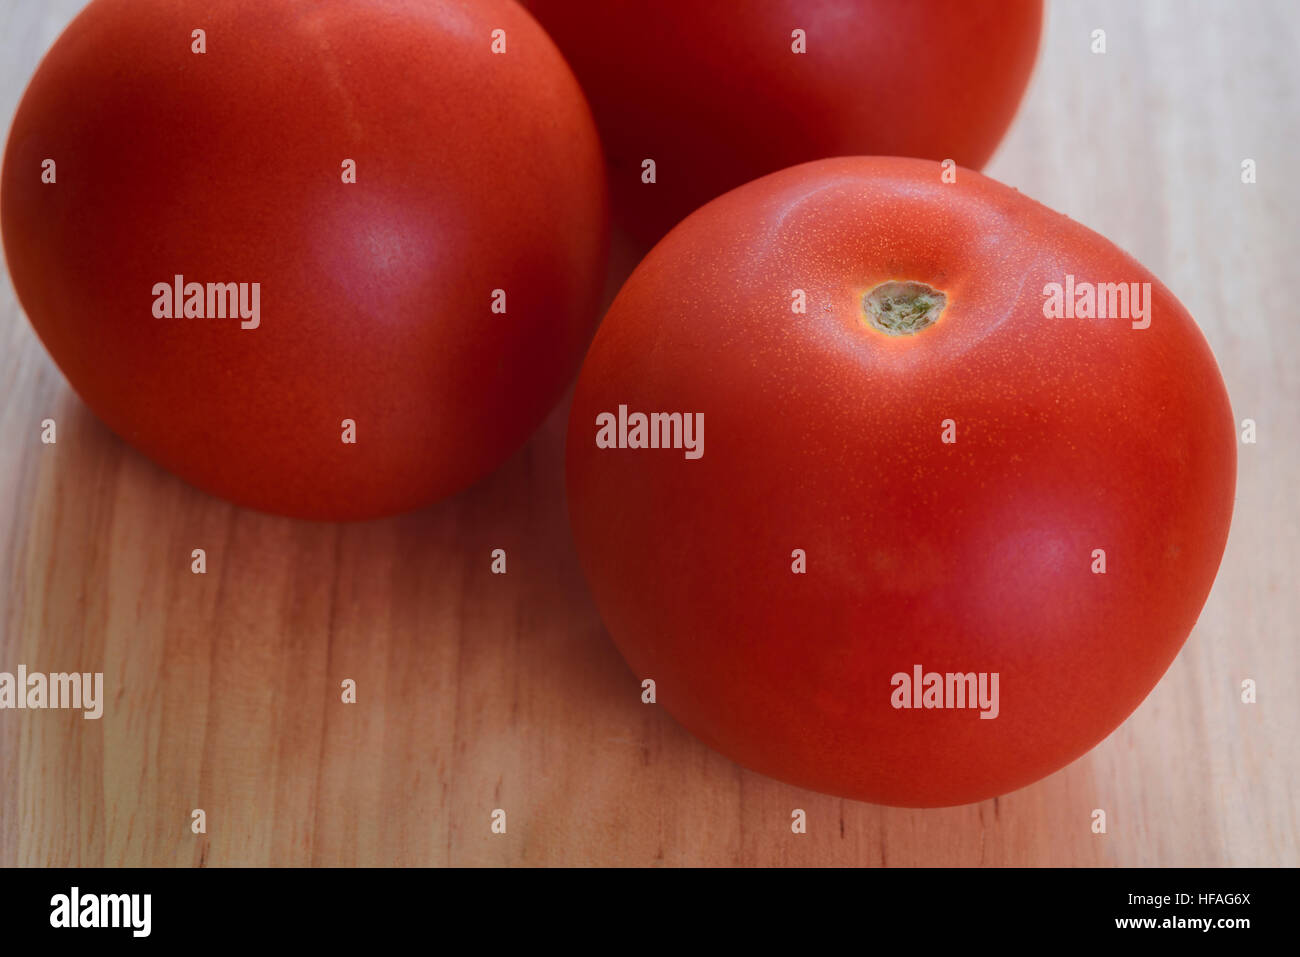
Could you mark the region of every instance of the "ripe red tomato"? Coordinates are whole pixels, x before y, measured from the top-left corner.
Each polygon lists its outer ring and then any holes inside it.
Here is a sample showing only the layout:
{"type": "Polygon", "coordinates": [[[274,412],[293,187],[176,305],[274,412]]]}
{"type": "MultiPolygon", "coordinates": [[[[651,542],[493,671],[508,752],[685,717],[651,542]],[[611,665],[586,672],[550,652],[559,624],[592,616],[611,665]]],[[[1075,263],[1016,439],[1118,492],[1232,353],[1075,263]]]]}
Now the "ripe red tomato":
{"type": "Polygon", "coordinates": [[[616,222],[647,246],[699,205],[747,181],[788,166],[833,155],[906,155],[954,162],[977,170],[988,160],[1012,119],[1027,84],[1038,45],[1042,14],[1041,0],[764,0],[760,3],[709,0],[524,0],[565,54],[591,100],[609,161],[616,222]],[[642,182],[645,159],[656,161],[654,185],[642,182]],[[796,53],[796,30],[803,31],[806,53],[796,53]]]}
{"type": "Polygon", "coordinates": [[[976,801],[1026,785],[1088,751],[1134,710],[1174,659],[1206,599],[1225,545],[1235,491],[1235,438],[1230,406],[1213,356],[1185,308],[1145,268],[1097,234],[994,181],[964,170],[944,185],[939,163],[903,158],[837,158],[803,165],[757,180],[710,203],[669,234],[630,277],[599,329],[578,381],[566,446],[569,511],[579,554],[604,621],[638,678],[655,680],[658,701],[700,739],[752,769],[813,789],[885,804],[935,807],[976,801]],[[644,427],[634,414],[682,413],[644,427]],[[1073,317],[1053,318],[1069,286],[1073,317]],[[957,700],[984,688],[990,708],[957,700]]]}
{"type": "Polygon", "coordinates": [[[522,443],[571,380],[594,325],[603,279],[608,214],[601,149],[588,106],[562,56],[533,20],[508,0],[385,0],[340,4],[261,0],[94,0],[50,51],[24,95],[6,149],[0,205],[5,251],[17,293],[40,337],[82,398],[111,428],[156,461],[201,488],[245,505],[307,518],[360,518],[407,510],[456,491],[499,464],[522,443]],[[254,318],[206,318],[235,309],[237,290],[254,318]],[[45,160],[54,160],[54,183],[42,182],[45,160]],[[188,304],[206,317],[175,318],[188,304]],[[183,275],[180,298],[165,290],[183,275]],[[356,424],[349,444],[344,419],[356,424]]]}

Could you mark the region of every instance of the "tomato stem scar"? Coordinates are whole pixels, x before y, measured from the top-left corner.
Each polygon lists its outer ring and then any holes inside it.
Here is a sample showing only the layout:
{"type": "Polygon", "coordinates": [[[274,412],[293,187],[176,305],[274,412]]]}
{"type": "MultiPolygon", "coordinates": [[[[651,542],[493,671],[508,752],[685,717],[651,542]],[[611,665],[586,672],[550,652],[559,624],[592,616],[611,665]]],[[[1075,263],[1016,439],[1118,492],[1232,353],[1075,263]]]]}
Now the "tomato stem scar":
{"type": "Polygon", "coordinates": [[[863,307],[869,323],[878,330],[893,336],[913,335],[937,321],[946,305],[947,298],[945,293],[921,282],[891,280],[879,284],[864,296],[863,307]]]}

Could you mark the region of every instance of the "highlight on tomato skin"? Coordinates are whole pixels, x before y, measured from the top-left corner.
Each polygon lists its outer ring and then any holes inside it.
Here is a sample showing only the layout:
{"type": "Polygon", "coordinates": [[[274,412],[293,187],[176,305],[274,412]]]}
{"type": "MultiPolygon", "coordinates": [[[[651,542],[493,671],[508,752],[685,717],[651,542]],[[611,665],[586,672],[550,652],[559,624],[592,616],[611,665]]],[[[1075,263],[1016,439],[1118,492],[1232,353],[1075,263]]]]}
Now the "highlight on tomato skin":
{"type": "Polygon", "coordinates": [[[918,807],[963,805],[1021,788],[1079,758],[1116,728],[1148,695],[1183,645],[1209,593],[1225,546],[1234,500],[1236,449],[1232,410],[1214,358],[1192,317],[1156,277],[1104,237],[977,172],[904,157],[847,157],[800,165],[748,183],[697,210],[660,242],[626,282],[599,328],[578,380],[566,445],[568,508],[579,557],[606,627],[639,681],[653,680],[658,703],[701,740],[744,766],[799,786],[874,803],[918,807]]]}
{"type": "Polygon", "coordinates": [[[1042,29],[1042,0],[765,0],[753,3],[715,0],[521,0],[563,51],[591,101],[606,151],[617,231],[626,232],[641,254],[696,207],[745,182],[789,166],[836,155],[898,155],[943,160],[978,170],[988,161],[1010,125],[1030,80],[1042,29]]]}
{"type": "Polygon", "coordinates": [[[363,3],[304,3],[291,0],[93,0],[47,53],[21,100],[6,146],[0,200],[5,255],[19,301],[44,345],[81,398],[108,427],[166,470],[234,504],[301,518],[335,520],[376,518],[421,507],[459,491],[497,467],[522,445],[571,383],[598,317],[608,242],[608,200],[600,142],[585,97],[562,56],[531,17],[511,0],[367,0],[363,3]]]}

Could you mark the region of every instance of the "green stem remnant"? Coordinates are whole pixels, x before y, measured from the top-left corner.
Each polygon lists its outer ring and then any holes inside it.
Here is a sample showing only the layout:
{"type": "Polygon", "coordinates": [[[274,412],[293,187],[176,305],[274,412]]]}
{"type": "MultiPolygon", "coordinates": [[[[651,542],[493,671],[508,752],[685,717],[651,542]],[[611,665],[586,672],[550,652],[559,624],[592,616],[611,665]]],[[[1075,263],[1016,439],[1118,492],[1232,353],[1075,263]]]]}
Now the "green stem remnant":
{"type": "Polygon", "coordinates": [[[865,296],[863,302],[864,311],[871,325],[884,333],[896,336],[913,335],[937,321],[947,303],[945,293],[921,282],[889,280],[878,285],[865,296]]]}

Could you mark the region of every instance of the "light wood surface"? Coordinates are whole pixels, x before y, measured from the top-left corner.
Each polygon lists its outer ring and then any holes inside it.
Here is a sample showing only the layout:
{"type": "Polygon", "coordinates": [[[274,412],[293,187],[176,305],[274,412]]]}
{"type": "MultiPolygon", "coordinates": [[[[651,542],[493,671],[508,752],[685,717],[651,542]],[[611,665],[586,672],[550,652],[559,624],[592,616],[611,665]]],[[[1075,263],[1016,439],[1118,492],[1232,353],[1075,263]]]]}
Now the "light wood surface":
{"type": "MultiPolygon", "coordinates": [[[[1297,506],[1300,326],[1294,301],[1297,246],[1300,9],[1293,2],[1116,2],[1052,3],[1033,83],[1018,119],[987,172],[1106,235],[1161,277],[1199,321],[1222,367],[1237,416],[1258,422],[1258,444],[1241,446],[1237,509],[1221,572],[1197,627],[1170,671],[1134,716],[1089,755],[1034,786],[979,805],[923,812],[877,807],[804,791],[743,770],[699,744],[659,709],[640,703],[638,684],[604,634],[568,540],[562,481],[563,405],[510,463],[459,498],[405,518],[348,526],[300,523],[236,509],[189,488],[119,442],[82,407],[31,331],[8,282],[0,283],[0,670],[104,671],[107,705],[98,722],[64,711],[0,711],[0,865],[858,865],[1295,865],[1300,862],[1300,677],[1297,506]],[[509,574],[491,575],[488,553],[507,548],[509,574]],[[57,419],[58,445],[41,445],[39,422],[57,419]],[[190,573],[190,550],[207,549],[208,574],[190,573]],[[807,810],[809,833],[791,834],[791,809],[807,810]],[[1239,702],[1244,678],[1259,682],[1258,704],[1239,702]],[[1242,159],[1258,162],[1258,184],[1240,183],[1242,159]],[[1107,810],[1108,834],[1090,832],[1092,809],[1107,810]],[[358,704],[339,702],[344,678],[357,680],[358,704]],[[1094,28],[1106,29],[1108,53],[1088,52],[1094,28]],[[207,834],[190,833],[192,809],[207,811],[207,834]],[[490,832],[493,809],[507,811],[507,834],[490,832]]],[[[81,4],[76,0],[13,0],[0,5],[0,113],[5,129],[38,59],[81,4]]]]}

